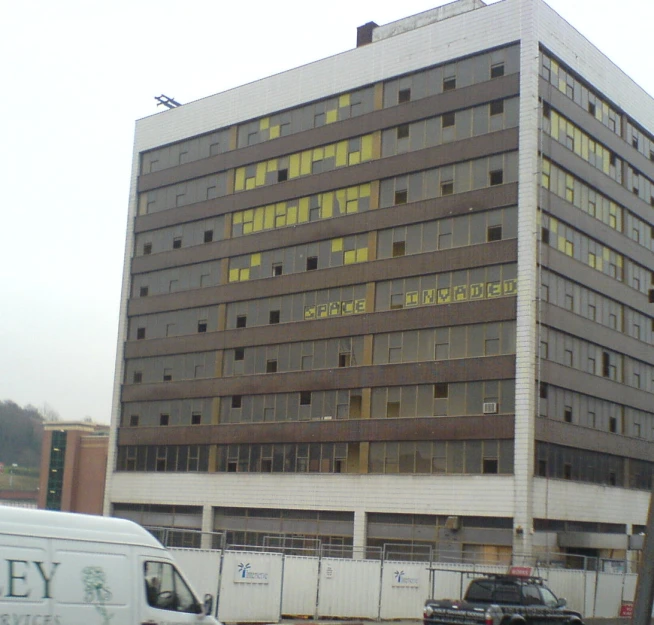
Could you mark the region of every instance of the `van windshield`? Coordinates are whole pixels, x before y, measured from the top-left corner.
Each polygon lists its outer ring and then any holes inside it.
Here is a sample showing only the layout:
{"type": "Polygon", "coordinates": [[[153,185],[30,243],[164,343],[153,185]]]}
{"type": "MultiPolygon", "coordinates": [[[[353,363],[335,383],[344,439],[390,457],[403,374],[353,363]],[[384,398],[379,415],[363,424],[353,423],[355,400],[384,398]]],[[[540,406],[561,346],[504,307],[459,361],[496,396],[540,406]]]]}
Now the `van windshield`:
{"type": "Polygon", "coordinates": [[[145,590],[148,604],[154,608],[177,612],[200,613],[202,608],[190,589],[174,566],[170,563],[151,561],[146,561],[144,565],[145,590]]]}

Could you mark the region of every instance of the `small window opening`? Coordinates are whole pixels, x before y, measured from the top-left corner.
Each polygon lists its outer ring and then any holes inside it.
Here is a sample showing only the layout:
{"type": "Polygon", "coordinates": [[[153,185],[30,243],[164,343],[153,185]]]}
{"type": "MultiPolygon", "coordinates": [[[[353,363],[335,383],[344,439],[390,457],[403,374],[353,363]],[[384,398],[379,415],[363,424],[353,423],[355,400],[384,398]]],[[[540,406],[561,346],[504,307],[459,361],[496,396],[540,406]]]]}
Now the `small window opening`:
{"type": "Polygon", "coordinates": [[[238,347],[234,349],[234,360],[237,361],[243,361],[244,359],[244,348],[242,347],[238,347]]]}
{"type": "Polygon", "coordinates": [[[203,333],[207,332],[208,323],[207,320],[199,320],[198,323],[197,329],[198,333],[203,333]]]}
{"type": "Polygon", "coordinates": [[[205,230],[204,233],[204,243],[208,243],[213,241],[213,230],[205,230]]]}
{"type": "Polygon", "coordinates": [[[133,383],[136,384],[142,383],[143,375],[141,371],[134,371],[133,374],[133,383]]]}
{"type": "Polygon", "coordinates": [[[397,137],[398,139],[409,138],[410,128],[408,124],[405,124],[398,127],[397,128],[397,137]]]}
{"type": "Polygon", "coordinates": [[[490,172],[489,176],[490,186],[494,186],[503,184],[503,170],[496,170],[490,172]]]}
{"type": "Polygon", "coordinates": [[[588,102],[588,111],[591,115],[595,116],[596,114],[596,107],[595,103],[591,102],[588,102]]]}
{"type": "Polygon", "coordinates": [[[310,405],[311,403],[311,391],[301,391],[300,394],[300,405],[310,405]]]}
{"type": "Polygon", "coordinates": [[[498,459],[496,458],[483,458],[482,470],[484,474],[497,474],[499,470],[498,459]]]}
{"type": "Polygon", "coordinates": [[[564,410],[564,421],[567,423],[572,423],[572,407],[568,406],[566,406],[564,410]]]}
{"type": "Polygon", "coordinates": [[[242,404],[242,396],[240,395],[233,395],[231,399],[231,407],[234,408],[241,408],[242,404]]]}
{"type": "Polygon", "coordinates": [[[541,241],[546,244],[549,244],[550,240],[550,232],[548,228],[542,227],[541,230],[541,241]]]}
{"type": "Polygon", "coordinates": [[[502,225],[496,225],[494,226],[489,226],[487,229],[487,241],[489,242],[494,241],[498,241],[502,240],[502,225]]]}
{"type": "Polygon", "coordinates": [[[149,290],[148,286],[141,286],[140,288],[139,295],[140,297],[144,297],[148,296],[149,290]]]}
{"type": "Polygon", "coordinates": [[[351,354],[348,352],[344,353],[340,353],[339,356],[339,365],[338,363],[339,368],[349,367],[351,362],[351,354]]]}
{"type": "Polygon", "coordinates": [[[191,425],[200,425],[201,423],[201,413],[192,413],[191,418],[191,425]]]}
{"type": "Polygon", "coordinates": [[[452,181],[445,181],[441,183],[441,196],[445,196],[450,195],[454,193],[454,182],[452,181]]]}
{"type": "Polygon", "coordinates": [[[403,89],[399,90],[398,95],[398,103],[402,103],[409,102],[411,99],[411,90],[412,89],[408,88],[407,89],[403,89]]]}
{"type": "Polygon", "coordinates": [[[406,251],[406,241],[397,241],[393,242],[392,249],[392,257],[400,257],[405,255],[406,251]]]}
{"type": "Polygon", "coordinates": [[[129,423],[130,427],[137,427],[139,424],[139,415],[131,415],[130,417],[130,421],[129,423]]]}
{"type": "Polygon", "coordinates": [[[441,399],[448,398],[449,394],[449,383],[435,383],[434,386],[434,399],[441,399]]]}
{"type": "Polygon", "coordinates": [[[136,336],[137,340],[145,339],[146,337],[146,328],[144,327],[140,327],[142,328],[137,328],[137,334],[136,336]]]}
{"type": "Polygon", "coordinates": [[[455,125],[455,112],[450,112],[442,115],[442,128],[451,127],[455,125]]]}
{"type": "Polygon", "coordinates": [[[180,237],[175,237],[173,240],[173,249],[180,249],[182,246],[182,238],[180,237]]]}
{"type": "Polygon", "coordinates": [[[273,373],[277,372],[278,361],[276,360],[268,360],[266,364],[266,372],[269,373],[273,373]]]}
{"type": "Polygon", "coordinates": [[[307,258],[306,263],[306,267],[307,271],[317,270],[318,268],[318,257],[316,256],[312,256],[307,258]]]}
{"type": "Polygon", "coordinates": [[[280,323],[280,311],[278,310],[273,310],[269,312],[269,323],[272,324],[276,324],[280,323]]]}
{"type": "Polygon", "coordinates": [[[236,318],[236,328],[245,328],[247,324],[247,316],[245,315],[238,315],[236,318]]]}
{"type": "Polygon", "coordinates": [[[617,432],[617,418],[615,417],[610,417],[609,420],[609,430],[612,434],[617,432]]]}
{"type": "Polygon", "coordinates": [[[276,263],[278,264],[273,264],[272,269],[272,273],[273,277],[277,276],[281,276],[283,273],[283,265],[280,263],[276,263]]]}
{"type": "Polygon", "coordinates": [[[172,369],[164,369],[163,378],[163,382],[172,381],[172,369]]]}
{"type": "Polygon", "coordinates": [[[499,115],[504,113],[504,100],[497,100],[490,103],[490,115],[492,116],[499,115]]]}
{"type": "Polygon", "coordinates": [[[449,91],[456,89],[456,77],[449,76],[451,77],[448,77],[444,78],[443,83],[443,90],[444,92],[449,91]]]}
{"type": "Polygon", "coordinates": [[[408,196],[407,190],[400,190],[395,192],[395,194],[394,201],[395,205],[408,203],[407,202],[408,196]]]}
{"type": "Polygon", "coordinates": [[[277,175],[277,182],[282,182],[288,180],[288,169],[284,168],[286,169],[282,169],[278,170],[277,175]]]}
{"type": "Polygon", "coordinates": [[[152,252],[152,243],[150,242],[146,242],[148,243],[144,243],[143,248],[143,254],[146,255],[150,255],[152,252]]]}
{"type": "Polygon", "coordinates": [[[496,78],[504,76],[505,70],[504,63],[502,62],[503,63],[498,63],[491,66],[491,69],[490,74],[491,78],[496,78]]]}
{"type": "Polygon", "coordinates": [[[159,421],[160,426],[168,426],[169,424],[169,415],[167,414],[160,414],[160,423],[159,421]]]}

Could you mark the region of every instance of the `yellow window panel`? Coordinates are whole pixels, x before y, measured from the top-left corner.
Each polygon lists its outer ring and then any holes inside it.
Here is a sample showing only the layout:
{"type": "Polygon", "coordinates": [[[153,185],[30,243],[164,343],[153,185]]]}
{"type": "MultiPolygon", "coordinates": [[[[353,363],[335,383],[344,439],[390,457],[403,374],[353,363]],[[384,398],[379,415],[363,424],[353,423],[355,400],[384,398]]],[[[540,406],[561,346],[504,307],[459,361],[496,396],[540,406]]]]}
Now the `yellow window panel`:
{"type": "Polygon", "coordinates": [[[596,266],[596,258],[595,254],[591,253],[589,253],[588,259],[588,263],[590,267],[595,268],[596,266]]]}
{"type": "Polygon", "coordinates": [[[343,251],[343,238],[337,238],[332,240],[331,245],[331,251],[334,252],[338,252],[343,251]]]}
{"type": "Polygon", "coordinates": [[[243,213],[241,212],[235,212],[233,216],[233,223],[234,225],[241,224],[243,221],[243,213]]]}
{"type": "Polygon", "coordinates": [[[405,306],[409,307],[410,306],[414,306],[418,305],[419,301],[418,291],[413,291],[411,292],[407,292],[405,295],[405,306]]]}
{"type": "Polygon", "coordinates": [[[328,304],[319,304],[317,307],[317,318],[326,318],[328,315],[328,304]]]}
{"type": "Polygon", "coordinates": [[[339,108],[350,106],[351,101],[351,97],[350,94],[344,94],[339,97],[339,108]]]}
{"type": "Polygon", "coordinates": [[[279,215],[276,217],[275,224],[275,228],[285,227],[286,225],[286,215],[279,215]]]}
{"type": "Polygon", "coordinates": [[[298,217],[298,221],[301,223],[307,222],[309,219],[309,197],[300,198],[299,202],[298,217]]]}
{"type": "Polygon", "coordinates": [[[581,130],[575,127],[574,132],[574,144],[575,152],[579,154],[581,152],[582,144],[582,135],[583,137],[581,130]]]}
{"type": "Polygon", "coordinates": [[[515,295],[517,292],[517,279],[507,279],[509,280],[504,280],[503,285],[503,289],[504,295],[515,295]]]}
{"type": "Polygon", "coordinates": [[[361,147],[361,160],[364,161],[371,160],[373,155],[372,153],[373,143],[373,139],[372,135],[367,135],[362,138],[361,147]]]}
{"type": "MultiPolygon", "coordinates": [[[[356,249],[356,262],[366,262],[368,259],[368,249],[366,248],[356,249]]],[[[417,293],[416,296],[417,298],[417,293]]]]}
{"type": "Polygon", "coordinates": [[[440,304],[449,303],[451,300],[451,290],[448,286],[444,288],[437,289],[437,303],[440,304]]]}
{"type": "Polygon", "coordinates": [[[297,178],[300,174],[300,154],[294,154],[290,156],[289,163],[289,178],[297,178]]]}
{"type": "Polygon", "coordinates": [[[353,314],[354,312],[354,302],[351,300],[341,302],[342,306],[341,311],[342,309],[342,315],[353,314]]]}
{"type": "Polygon", "coordinates": [[[235,183],[235,190],[238,191],[243,190],[245,186],[245,168],[239,168],[236,170],[235,183]]]}
{"type": "Polygon", "coordinates": [[[550,219],[550,223],[549,228],[553,233],[557,233],[558,229],[558,222],[554,219],[550,219]]]}
{"type": "Polygon", "coordinates": [[[333,144],[324,147],[324,158],[332,158],[335,156],[336,150],[336,146],[333,144]]]}
{"type": "Polygon", "coordinates": [[[549,189],[550,185],[550,176],[545,173],[543,173],[541,177],[541,184],[543,188],[549,189]]]}
{"type": "Polygon", "coordinates": [[[543,160],[542,167],[542,171],[549,174],[551,171],[551,162],[547,160],[543,160]]]}
{"type": "Polygon", "coordinates": [[[245,268],[240,270],[239,280],[241,281],[245,281],[249,280],[250,276],[250,270],[249,268],[245,268]]]}
{"type": "Polygon", "coordinates": [[[333,217],[333,203],[334,197],[333,193],[326,193],[321,195],[321,218],[326,219],[333,217]]]}
{"type": "Polygon", "coordinates": [[[484,297],[484,283],[474,283],[470,285],[470,300],[481,299],[484,297]]]}
{"type": "Polygon", "coordinates": [[[349,200],[346,205],[346,212],[349,214],[358,212],[358,200],[354,199],[355,200],[349,200]]]}
{"type": "Polygon", "coordinates": [[[467,290],[467,285],[458,285],[454,287],[454,301],[464,301],[468,299],[467,290]]]}
{"type": "Polygon", "coordinates": [[[229,274],[229,282],[237,282],[239,279],[239,271],[241,271],[238,268],[234,269],[230,269],[229,274]]]}
{"type": "Polygon", "coordinates": [[[258,163],[256,169],[255,183],[257,187],[265,185],[266,177],[266,171],[267,167],[266,163],[258,163]]]}
{"type": "Polygon", "coordinates": [[[621,255],[617,255],[616,262],[617,260],[617,266],[621,268],[622,266],[623,268],[623,258],[621,255]]]}
{"type": "Polygon", "coordinates": [[[304,319],[308,320],[309,319],[315,319],[316,317],[316,307],[314,306],[306,306],[304,310],[304,319]]]}
{"type": "Polygon", "coordinates": [[[255,210],[254,220],[253,225],[253,231],[260,231],[263,229],[264,219],[264,209],[261,207],[255,210]]]}
{"type": "Polygon", "coordinates": [[[246,181],[246,185],[245,186],[246,190],[250,190],[254,188],[255,188],[255,179],[253,176],[252,178],[248,178],[246,181]]]}
{"type": "Polygon", "coordinates": [[[268,172],[272,172],[277,171],[278,166],[277,163],[277,159],[272,159],[267,162],[267,170],[268,172]]]}
{"type": "Polygon", "coordinates": [[[344,254],[344,264],[352,264],[356,262],[356,250],[349,250],[351,251],[346,251],[344,254]]]}
{"type": "Polygon", "coordinates": [[[603,248],[603,253],[602,255],[604,260],[609,261],[610,259],[610,250],[607,248],[603,248]]]}
{"type": "Polygon", "coordinates": [[[280,125],[275,125],[270,127],[269,139],[274,139],[279,137],[280,135],[280,125]]]}
{"type": "Polygon", "coordinates": [[[366,311],[366,304],[365,299],[359,299],[354,301],[354,312],[358,314],[361,313],[365,313],[366,311]]]}
{"type": "Polygon", "coordinates": [[[250,264],[251,267],[261,266],[261,255],[260,253],[256,253],[251,255],[250,264]]]}
{"type": "Polygon", "coordinates": [[[345,190],[346,192],[346,198],[348,201],[354,199],[358,199],[359,189],[358,187],[350,187],[345,190]]]}
{"type": "Polygon", "coordinates": [[[567,242],[565,238],[565,237],[559,235],[557,243],[557,250],[565,253],[566,244],[567,242]]]}
{"type": "Polygon", "coordinates": [[[264,229],[271,229],[274,227],[275,213],[275,209],[274,205],[270,205],[265,207],[264,218],[264,229]]]}
{"type": "Polygon", "coordinates": [[[589,140],[588,136],[584,134],[583,136],[582,134],[581,145],[581,156],[586,160],[588,160],[589,156],[589,140]]]}
{"type": "Polygon", "coordinates": [[[325,152],[324,148],[316,148],[313,150],[312,157],[313,161],[317,161],[325,159],[324,158],[324,152],[325,152]]]}
{"type": "Polygon", "coordinates": [[[276,215],[285,215],[287,210],[287,208],[286,203],[282,202],[283,203],[277,203],[275,206],[275,211],[276,215]]]}
{"type": "Polygon", "coordinates": [[[353,152],[348,155],[348,165],[355,165],[361,162],[361,153],[357,151],[358,152],[353,152]]]}
{"type": "Polygon", "coordinates": [[[337,109],[333,109],[326,112],[325,119],[325,123],[328,124],[336,122],[338,119],[338,111],[337,109]]]}
{"type": "Polygon", "coordinates": [[[269,128],[270,124],[270,119],[271,118],[267,117],[261,119],[259,124],[260,130],[265,130],[269,128]]]}
{"type": "Polygon", "coordinates": [[[566,255],[571,256],[573,256],[573,246],[572,242],[568,241],[566,241],[565,247],[565,251],[566,255]]]}
{"type": "Polygon", "coordinates": [[[328,308],[328,312],[329,316],[340,316],[342,307],[341,302],[330,302],[328,308]]]}
{"type": "Polygon", "coordinates": [[[312,150],[308,150],[301,153],[301,160],[300,175],[304,176],[306,175],[310,175],[312,171],[312,150]]]}
{"type": "Polygon", "coordinates": [[[371,191],[371,184],[367,183],[359,186],[359,195],[361,198],[370,197],[371,191]]]}
{"type": "Polygon", "coordinates": [[[243,224],[243,234],[249,234],[253,232],[253,226],[252,222],[248,222],[243,224]]]}
{"type": "Polygon", "coordinates": [[[603,270],[603,260],[600,258],[596,258],[596,263],[595,267],[598,271],[602,272],[603,270]]]}
{"type": "Polygon", "coordinates": [[[610,156],[608,150],[604,150],[603,159],[603,171],[608,174],[610,171],[610,156]]]}
{"type": "Polygon", "coordinates": [[[427,289],[422,291],[422,304],[434,304],[435,302],[435,296],[436,294],[435,289],[427,289]]]}
{"type": "Polygon", "coordinates": [[[292,205],[287,208],[286,225],[293,225],[297,223],[298,209],[297,205],[292,205]]]}
{"type": "Polygon", "coordinates": [[[252,222],[254,218],[254,209],[248,209],[243,212],[243,221],[246,222],[252,222]]]}
{"type": "Polygon", "coordinates": [[[488,282],[487,285],[487,297],[489,298],[498,297],[502,295],[502,289],[501,282],[488,282]]]}

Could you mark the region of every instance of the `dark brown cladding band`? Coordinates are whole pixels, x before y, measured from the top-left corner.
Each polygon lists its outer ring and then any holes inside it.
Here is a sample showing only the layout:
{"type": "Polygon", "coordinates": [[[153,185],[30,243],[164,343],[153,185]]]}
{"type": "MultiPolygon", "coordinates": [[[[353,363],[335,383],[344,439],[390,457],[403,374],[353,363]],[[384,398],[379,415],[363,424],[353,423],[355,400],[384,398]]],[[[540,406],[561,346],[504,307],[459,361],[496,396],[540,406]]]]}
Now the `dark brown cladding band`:
{"type": "Polygon", "coordinates": [[[514,415],[484,415],[478,416],[444,417],[425,417],[406,419],[377,419],[330,421],[211,425],[188,427],[172,427],[120,428],[118,432],[118,445],[180,445],[258,443],[292,443],[407,441],[461,440],[512,439],[514,435],[514,415]]]}
{"type": "Polygon", "coordinates": [[[193,380],[155,384],[145,384],[122,386],[122,401],[156,401],[227,396],[299,392],[299,390],[313,391],[338,390],[408,385],[431,384],[435,382],[457,382],[511,379],[515,377],[515,357],[510,355],[474,358],[465,358],[447,361],[434,361],[399,364],[375,365],[321,370],[193,380]]]}

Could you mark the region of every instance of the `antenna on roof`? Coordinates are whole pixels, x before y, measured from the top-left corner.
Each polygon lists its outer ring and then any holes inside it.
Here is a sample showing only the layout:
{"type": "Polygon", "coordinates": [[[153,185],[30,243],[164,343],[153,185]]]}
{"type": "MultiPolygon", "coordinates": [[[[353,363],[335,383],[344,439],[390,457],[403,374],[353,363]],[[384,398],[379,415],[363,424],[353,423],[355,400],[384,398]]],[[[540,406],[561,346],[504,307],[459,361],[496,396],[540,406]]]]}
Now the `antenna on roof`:
{"type": "Polygon", "coordinates": [[[175,108],[182,105],[173,98],[166,96],[162,94],[153,98],[158,101],[157,106],[163,105],[170,109],[175,108]]]}

